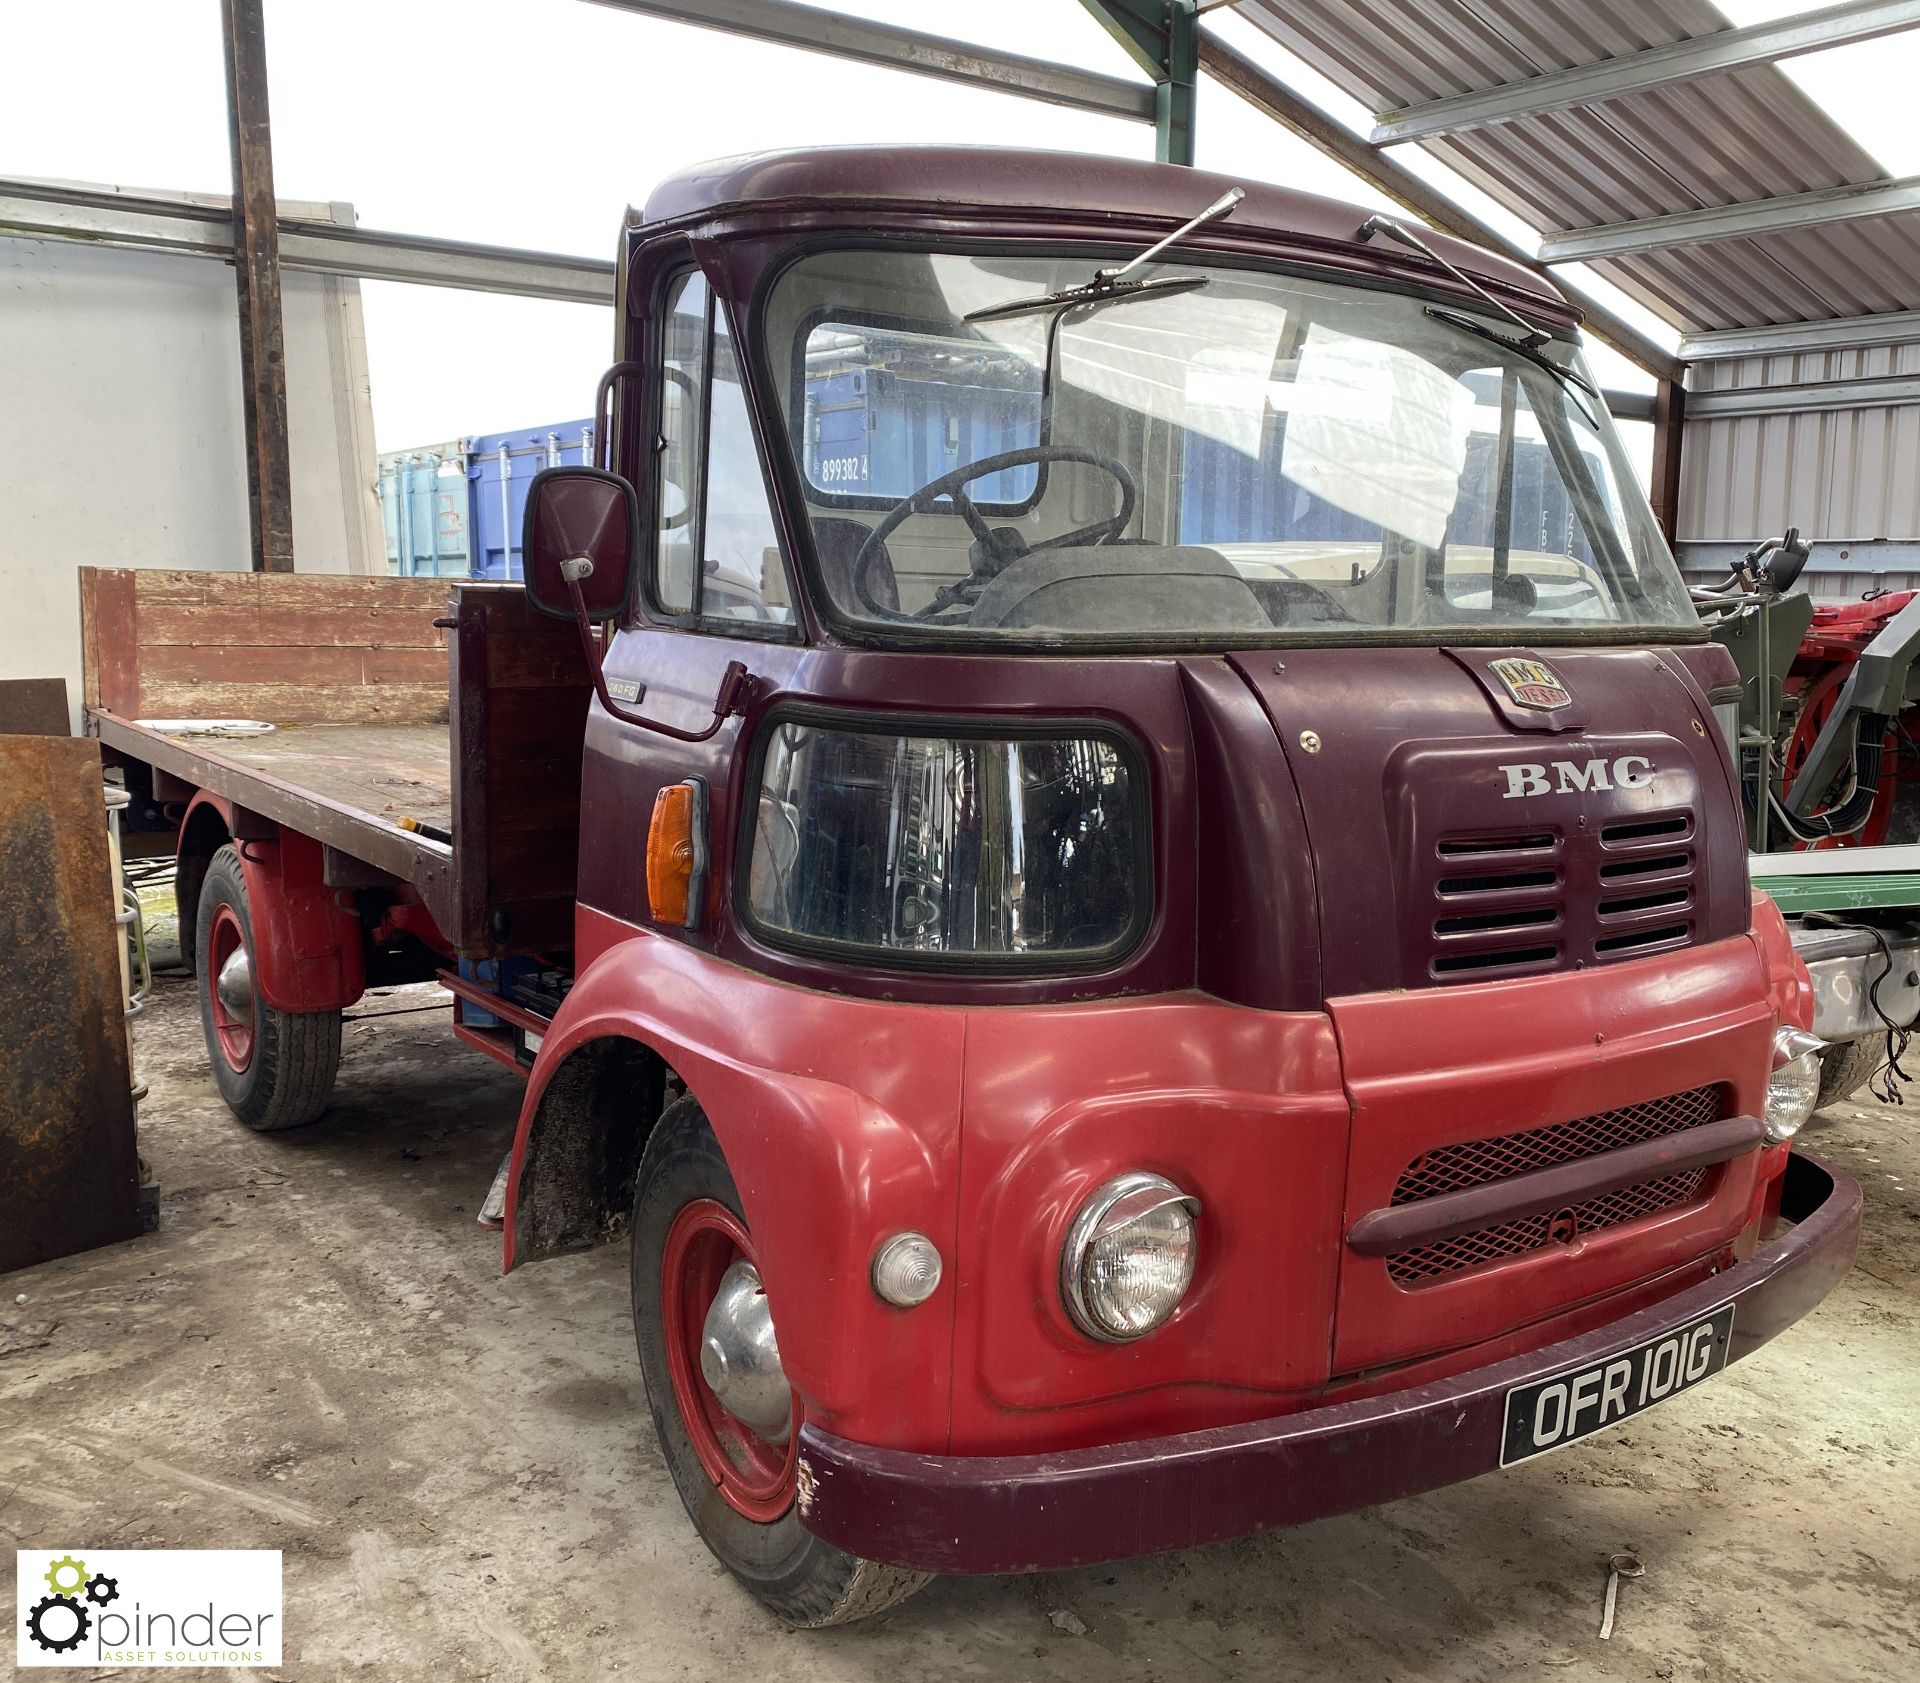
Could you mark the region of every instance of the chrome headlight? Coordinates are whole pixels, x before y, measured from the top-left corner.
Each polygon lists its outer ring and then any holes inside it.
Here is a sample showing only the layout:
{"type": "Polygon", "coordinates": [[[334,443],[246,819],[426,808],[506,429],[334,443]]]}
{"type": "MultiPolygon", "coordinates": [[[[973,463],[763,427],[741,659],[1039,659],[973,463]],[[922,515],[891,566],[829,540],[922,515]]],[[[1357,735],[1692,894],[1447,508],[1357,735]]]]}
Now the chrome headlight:
{"type": "Polygon", "coordinates": [[[1821,1077],[1820,1055],[1826,1044],[1810,1032],[1786,1027],[1776,1032],[1771,1075],[1769,1081],[1763,1120],[1767,1140],[1777,1145],[1794,1137],[1810,1115],[1817,1100],[1821,1077]]]}
{"type": "Polygon", "coordinates": [[[1082,1207],[1067,1236],[1061,1259],[1062,1297],[1076,1325],[1092,1337],[1109,1342],[1127,1342],[1144,1336],[1163,1324],[1180,1304],[1194,1277],[1197,1201],[1161,1176],[1134,1171],[1106,1183],[1082,1207]]]}

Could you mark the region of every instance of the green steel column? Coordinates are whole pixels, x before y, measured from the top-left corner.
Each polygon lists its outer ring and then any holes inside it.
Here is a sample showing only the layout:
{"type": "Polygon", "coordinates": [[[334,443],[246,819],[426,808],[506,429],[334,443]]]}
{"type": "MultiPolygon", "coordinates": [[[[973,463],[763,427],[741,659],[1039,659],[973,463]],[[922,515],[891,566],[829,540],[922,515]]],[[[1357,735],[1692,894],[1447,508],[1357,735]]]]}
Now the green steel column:
{"type": "Polygon", "coordinates": [[[1194,161],[1194,130],[1198,69],[1198,30],[1194,0],[1081,0],[1155,83],[1156,91],[1156,155],[1161,161],[1190,166],[1194,161]]]}

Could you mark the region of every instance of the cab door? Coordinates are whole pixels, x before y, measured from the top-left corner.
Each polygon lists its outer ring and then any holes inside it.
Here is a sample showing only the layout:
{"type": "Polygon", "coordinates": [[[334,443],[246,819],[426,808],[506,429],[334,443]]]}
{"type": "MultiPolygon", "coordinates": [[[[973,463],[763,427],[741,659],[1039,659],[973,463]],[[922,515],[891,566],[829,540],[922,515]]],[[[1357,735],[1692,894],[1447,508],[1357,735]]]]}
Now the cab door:
{"type": "MultiPolygon", "coordinates": [[[[800,635],[788,565],[770,503],[731,326],[705,275],[690,264],[667,278],[659,294],[657,339],[636,421],[652,432],[615,455],[636,479],[646,524],[634,618],[614,635],[603,663],[609,694],[624,710],[682,732],[708,729],[732,664],[744,663],[762,697],[783,686],[798,659],[800,635]]],[[[711,860],[704,913],[688,938],[709,946],[730,871],[735,765],[746,740],[741,716],[729,717],[704,741],[690,743],[609,714],[595,703],[588,720],[582,780],[580,902],[627,922],[653,927],[645,889],[645,838],[655,797],[663,786],[698,777],[706,784],[711,860]]]]}

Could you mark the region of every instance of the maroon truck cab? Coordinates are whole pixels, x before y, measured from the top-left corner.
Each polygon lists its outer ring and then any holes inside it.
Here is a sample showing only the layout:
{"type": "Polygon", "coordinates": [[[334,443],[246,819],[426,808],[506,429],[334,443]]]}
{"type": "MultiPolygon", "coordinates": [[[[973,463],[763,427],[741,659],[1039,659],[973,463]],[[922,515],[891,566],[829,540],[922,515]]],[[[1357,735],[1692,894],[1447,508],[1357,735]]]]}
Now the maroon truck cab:
{"type": "Polygon", "coordinates": [[[1237,1536],[1472,1477],[1573,1441],[1705,1379],[1806,1313],[1847,1269],[1858,1228],[1858,1188],[1787,1144],[1811,1105],[1808,984],[1771,902],[1751,896],[1734,776],[1711,710],[1735,669],[1705,638],[1579,353],[1572,312],[1532,274],[1436,234],[1431,245],[1341,205],[1163,166],[1019,152],[855,149],[733,160],[676,177],[627,223],[619,255],[617,359],[602,388],[606,468],[550,470],[532,490],[525,547],[531,603],[577,625],[588,675],[573,949],[548,1013],[465,991],[523,1026],[533,1058],[506,1201],[508,1267],[628,1231],[641,1359],[664,1454],[702,1538],[782,1618],[817,1625],[874,1612],[937,1571],[1028,1571],[1237,1536]]]}

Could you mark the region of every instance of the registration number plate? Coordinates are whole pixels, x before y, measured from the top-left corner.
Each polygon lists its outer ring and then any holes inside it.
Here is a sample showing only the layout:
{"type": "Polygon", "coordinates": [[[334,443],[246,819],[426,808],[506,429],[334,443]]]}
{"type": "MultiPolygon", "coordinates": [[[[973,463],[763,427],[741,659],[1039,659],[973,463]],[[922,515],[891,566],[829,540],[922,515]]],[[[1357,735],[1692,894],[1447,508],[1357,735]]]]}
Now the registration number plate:
{"type": "Polygon", "coordinates": [[[1514,1389],[1507,1394],[1501,1464],[1505,1467],[1576,1441],[1637,1414],[1711,1377],[1726,1365],[1735,1310],[1730,1303],[1699,1320],[1599,1362],[1514,1389]]]}

